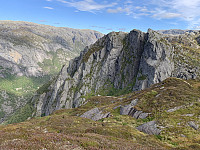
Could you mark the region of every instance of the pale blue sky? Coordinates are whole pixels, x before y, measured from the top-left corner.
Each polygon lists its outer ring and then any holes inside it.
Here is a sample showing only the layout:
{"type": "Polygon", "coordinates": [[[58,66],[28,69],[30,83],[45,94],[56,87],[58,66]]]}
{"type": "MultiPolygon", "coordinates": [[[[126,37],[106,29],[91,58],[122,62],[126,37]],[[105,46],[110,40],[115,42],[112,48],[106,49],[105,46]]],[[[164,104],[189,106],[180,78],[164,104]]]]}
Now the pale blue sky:
{"type": "Polygon", "coordinates": [[[103,33],[107,33],[113,31],[123,31],[128,32],[133,29],[138,29],[146,32],[149,27],[155,30],[164,29],[200,29],[200,0],[108,0],[41,0],[0,0],[0,20],[11,20],[26,21],[56,26],[76,28],[85,29],[91,29],[99,31],[103,33]]]}

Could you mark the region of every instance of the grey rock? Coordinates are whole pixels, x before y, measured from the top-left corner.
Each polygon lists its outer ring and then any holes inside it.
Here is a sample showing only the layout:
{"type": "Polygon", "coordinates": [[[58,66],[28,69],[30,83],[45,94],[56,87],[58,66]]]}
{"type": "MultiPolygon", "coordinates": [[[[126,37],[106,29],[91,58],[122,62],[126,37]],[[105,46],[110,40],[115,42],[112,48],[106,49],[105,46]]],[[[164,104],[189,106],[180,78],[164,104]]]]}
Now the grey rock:
{"type": "Polygon", "coordinates": [[[132,100],[130,104],[125,106],[121,106],[120,109],[120,115],[126,115],[130,114],[130,113],[135,105],[137,104],[138,99],[134,99],[136,100],[132,100]]]}
{"type": "Polygon", "coordinates": [[[160,94],[159,94],[155,96],[156,98],[162,95],[160,94]]]}
{"type": "Polygon", "coordinates": [[[171,109],[167,110],[167,112],[173,112],[178,110],[182,108],[184,108],[184,106],[179,106],[175,107],[171,109]]]}
{"type": "Polygon", "coordinates": [[[142,112],[143,111],[139,111],[135,110],[135,113],[133,115],[134,118],[138,119],[142,112]]]}
{"type": "Polygon", "coordinates": [[[184,116],[191,117],[195,115],[196,114],[184,114],[186,115],[181,115],[184,116]]]}
{"type": "Polygon", "coordinates": [[[92,109],[86,112],[79,117],[90,118],[90,119],[95,115],[93,114],[99,113],[99,109],[97,108],[93,108],[95,109],[92,109]]]}
{"type": "Polygon", "coordinates": [[[189,121],[188,124],[189,126],[196,130],[200,129],[199,128],[199,125],[197,124],[193,121],[189,121]]]}
{"type": "Polygon", "coordinates": [[[152,121],[148,122],[144,124],[137,127],[136,129],[147,134],[152,135],[159,135],[161,131],[162,130],[158,129],[155,121],[152,121]]]}
{"type": "Polygon", "coordinates": [[[124,106],[121,106],[120,111],[120,115],[128,115],[131,110],[133,107],[134,106],[128,105],[124,106]]]}
{"type": "Polygon", "coordinates": [[[131,101],[131,105],[133,106],[137,105],[138,101],[138,99],[135,99],[131,101]]]}
{"type": "Polygon", "coordinates": [[[180,134],[181,137],[187,137],[183,134],[180,134]]]}
{"type": "Polygon", "coordinates": [[[134,108],[130,108],[132,109],[128,112],[128,115],[133,117],[137,119],[143,119],[147,118],[150,113],[145,113],[142,111],[138,111],[138,110],[134,108]]]}
{"type": "MultiPolygon", "coordinates": [[[[163,37],[164,36],[160,34],[150,29],[149,29],[147,33],[147,40],[145,45],[144,46],[144,51],[141,56],[140,64],[139,69],[143,76],[145,75],[146,77],[146,79],[142,80],[137,80],[135,85],[134,90],[139,90],[144,89],[150,86],[150,85],[158,83],[169,77],[171,77],[174,69],[174,62],[170,60],[170,58],[174,50],[172,46],[169,43],[168,45],[169,42],[165,40],[162,41],[163,37]],[[160,41],[162,42],[157,42],[160,41]]],[[[138,73],[138,79],[141,75],[141,73],[138,73]]]]}
{"type": "Polygon", "coordinates": [[[120,115],[128,115],[133,117],[137,119],[144,119],[148,117],[149,113],[144,113],[143,111],[139,111],[133,107],[136,105],[137,105],[138,99],[134,99],[136,100],[132,100],[130,104],[125,106],[121,106],[120,109],[120,115]]]}
{"type": "Polygon", "coordinates": [[[112,109],[114,110],[121,107],[121,105],[117,106],[112,109]]]}
{"type": "Polygon", "coordinates": [[[104,118],[108,118],[110,116],[110,112],[103,114],[104,113],[100,110],[98,109],[100,108],[96,108],[92,109],[86,112],[79,117],[91,119],[95,121],[97,121],[104,118]]]}
{"type": "Polygon", "coordinates": [[[142,112],[139,116],[138,118],[140,119],[144,119],[148,117],[150,113],[146,113],[142,112]]]}

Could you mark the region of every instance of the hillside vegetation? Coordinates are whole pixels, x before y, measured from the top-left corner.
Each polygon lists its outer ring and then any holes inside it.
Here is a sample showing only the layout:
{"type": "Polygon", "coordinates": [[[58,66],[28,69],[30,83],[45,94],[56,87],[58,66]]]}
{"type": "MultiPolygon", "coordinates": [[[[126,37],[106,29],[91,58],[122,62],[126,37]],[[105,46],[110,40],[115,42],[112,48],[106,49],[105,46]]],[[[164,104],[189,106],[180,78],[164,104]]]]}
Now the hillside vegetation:
{"type": "Polygon", "coordinates": [[[25,122],[6,126],[4,125],[0,125],[0,149],[4,150],[9,149],[46,149],[50,150],[57,149],[92,149],[90,150],[99,149],[143,149],[150,150],[158,149],[190,150],[191,149],[200,150],[200,129],[196,130],[187,123],[192,121],[199,125],[200,123],[200,81],[194,80],[185,81],[185,80],[174,78],[168,78],[162,82],[154,85],[147,89],[116,97],[108,96],[100,96],[88,97],[86,104],[80,107],[72,109],[62,109],[54,112],[52,115],[43,117],[37,117],[25,122]],[[133,107],[136,109],[150,114],[146,119],[137,119],[128,115],[120,115],[121,106],[127,105],[135,99],[138,99],[138,103],[133,107]],[[159,135],[149,135],[139,131],[135,128],[149,121],[156,121],[161,132],[159,135]],[[94,108],[99,108],[105,113],[110,111],[110,116],[96,121],[79,117],[84,113],[94,108]]]}

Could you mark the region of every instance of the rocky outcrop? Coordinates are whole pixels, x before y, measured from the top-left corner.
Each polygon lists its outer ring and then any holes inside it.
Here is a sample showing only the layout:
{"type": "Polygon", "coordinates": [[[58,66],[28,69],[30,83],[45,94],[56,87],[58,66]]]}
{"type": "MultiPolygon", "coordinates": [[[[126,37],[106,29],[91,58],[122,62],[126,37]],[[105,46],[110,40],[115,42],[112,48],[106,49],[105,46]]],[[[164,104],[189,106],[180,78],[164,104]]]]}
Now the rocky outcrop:
{"type": "Polygon", "coordinates": [[[134,117],[136,119],[144,119],[148,117],[149,113],[146,113],[142,111],[139,111],[135,108],[133,107],[137,104],[138,100],[139,99],[134,99],[136,100],[132,100],[132,101],[129,105],[121,106],[120,107],[120,115],[128,115],[134,117]]]}
{"type": "MultiPolygon", "coordinates": [[[[197,61],[197,59],[190,58],[190,62],[186,61],[179,61],[180,56],[182,59],[182,54],[179,55],[178,51],[183,51],[184,47],[183,44],[175,47],[175,39],[180,37],[179,36],[175,37],[166,36],[149,29],[147,33],[136,30],[131,31],[130,33],[116,32],[112,32],[100,39],[94,44],[85,48],[80,54],[80,56],[69,62],[69,67],[64,66],[59,74],[50,84],[46,89],[42,91],[31,100],[36,110],[36,115],[40,116],[43,115],[48,115],[57,109],[78,107],[84,103],[86,97],[93,94],[108,95],[122,93],[124,94],[136,90],[141,90],[150,86],[153,84],[158,83],[169,77],[185,77],[188,79],[199,77],[199,69],[194,69],[192,72],[187,70],[191,60],[192,61],[197,61]],[[181,72],[182,76],[179,76],[181,72]],[[179,71],[184,70],[186,71],[179,71]]],[[[187,56],[185,51],[184,60],[189,59],[190,50],[187,56]]],[[[192,37],[195,41],[195,37],[199,35],[199,33],[192,37]]],[[[184,41],[185,37],[183,36],[182,40],[184,41]]]]}
{"type": "Polygon", "coordinates": [[[188,124],[189,126],[196,130],[200,129],[199,128],[199,125],[197,124],[193,121],[189,121],[188,124]]]}
{"type": "Polygon", "coordinates": [[[63,65],[76,56],[88,45],[93,44],[95,41],[103,36],[101,33],[91,30],[83,30],[67,28],[56,27],[44,25],[35,24],[35,23],[15,21],[0,21],[0,75],[2,77],[7,77],[3,70],[6,70],[10,73],[19,76],[25,75],[28,76],[39,76],[50,73],[51,70],[55,70],[58,65],[52,66],[55,64],[59,64],[63,65]],[[52,64],[50,64],[53,58],[52,64]]]}
{"type": "Polygon", "coordinates": [[[172,61],[173,57],[174,48],[167,41],[163,39],[162,35],[161,35],[156,32],[152,30],[149,30],[147,34],[148,38],[144,47],[144,51],[141,57],[141,59],[139,69],[140,72],[137,74],[137,78],[136,85],[133,90],[138,90],[147,88],[148,87],[153,84],[158,83],[171,76],[174,69],[174,62],[172,61]]]}
{"type": "Polygon", "coordinates": [[[137,104],[138,100],[139,99],[134,99],[136,100],[131,100],[133,101],[129,104],[124,106],[120,106],[120,115],[128,115],[134,106],[137,104]]]}
{"type": "Polygon", "coordinates": [[[93,108],[95,109],[92,109],[86,112],[79,117],[91,119],[95,121],[97,121],[104,118],[108,118],[110,116],[110,112],[104,114],[103,111],[98,108],[93,108]]]}
{"type": "Polygon", "coordinates": [[[140,131],[150,135],[159,135],[161,131],[162,130],[158,129],[155,121],[152,121],[148,122],[137,127],[136,129],[138,129],[140,131]]]}

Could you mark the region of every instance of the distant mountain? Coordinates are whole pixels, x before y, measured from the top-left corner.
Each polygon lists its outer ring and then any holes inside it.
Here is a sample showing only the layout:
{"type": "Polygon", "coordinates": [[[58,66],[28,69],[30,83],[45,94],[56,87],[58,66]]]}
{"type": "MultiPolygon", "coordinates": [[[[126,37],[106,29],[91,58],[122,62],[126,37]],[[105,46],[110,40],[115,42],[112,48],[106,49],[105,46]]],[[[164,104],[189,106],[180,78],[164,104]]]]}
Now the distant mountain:
{"type": "Polygon", "coordinates": [[[199,30],[187,30],[175,29],[171,29],[169,30],[157,30],[157,32],[164,34],[178,35],[181,34],[190,33],[198,31],[199,30]]]}
{"type": "MultiPolygon", "coordinates": [[[[85,46],[89,45],[93,43],[98,39],[104,35],[96,31],[90,30],[86,30],[74,29],[62,27],[56,27],[26,22],[6,21],[0,21],[0,55],[1,67],[5,69],[10,73],[20,76],[24,75],[29,76],[41,76],[41,75],[53,73],[59,70],[63,64],[67,63],[70,59],[79,54],[79,52],[83,50],[85,46]]],[[[1,68],[0,72],[0,76],[4,77],[4,72],[1,68]]]]}
{"type": "Polygon", "coordinates": [[[46,82],[52,77],[58,73],[64,64],[68,64],[69,61],[80,53],[86,46],[94,43],[95,41],[104,35],[96,31],[90,30],[86,30],[74,29],[63,27],[56,27],[27,22],[17,21],[0,21],[0,123],[5,119],[2,119],[16,111],[16,109],[24,105],[27,101],[40,86],[46,82]]]}

